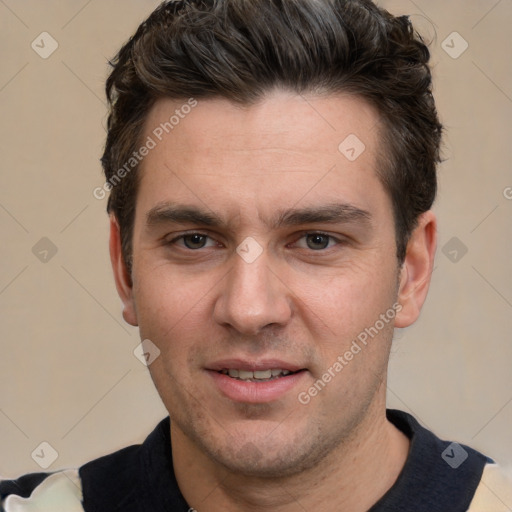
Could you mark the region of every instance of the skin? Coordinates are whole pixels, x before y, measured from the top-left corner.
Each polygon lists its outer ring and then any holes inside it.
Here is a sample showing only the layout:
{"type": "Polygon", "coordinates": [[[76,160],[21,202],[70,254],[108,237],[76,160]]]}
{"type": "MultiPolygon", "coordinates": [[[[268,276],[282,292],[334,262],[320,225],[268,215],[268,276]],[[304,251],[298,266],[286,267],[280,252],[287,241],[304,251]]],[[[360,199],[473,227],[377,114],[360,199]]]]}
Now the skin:
{"type": "MultiPolygon", "coordinates": [[[[285,91],[274,91],[253,106],[240,107],[220,98],[203,100],[143,159],[134,226],[132,275],[128,277],[121,250],[117,219],[111,218],[111,258],[126,322],[140,327],[141,339],[150,339],[162,353],[150,366],[151,377],[170,415],[173,462],[178,483],[187,502],[199,511],[247,511],[311,509],[321,503],[323,510],[366,511],[393,485],[406,460],[410,441],[385,418],[386,373],[394,327],[405,327],[416,321],[428,290],[436,243],[436,220],[431,210],[422,215],[409,242],[405,263],[398,265],[391,201],[376,174],[380,152],[379,114],[363,100],[353,96],[302,97],[285,91]],[[291,389],[274,400],[252,403],[232,400],[220,391],[208,369],[214,361],[234,358],[253,362],[275,358],[305,369],[291,389]],[[357,335],[371,326],[397,302],[402,310],[305,406],[298,401],[298,392],[307,391],[350,347],[357,335]],[[286,210],[325,210],[341,204],[366,213],[329,221],[317,218],[294,218],[298,223],[275,222],[286,210]],[[194,220],[169,220],[169,206],[196,208],[220,219],[221,223],[208,226],[194,220]],[[337,148],[349,134],[356,134],[367,149],[354,161],[349,161],[337,148]],[[248,237],[253,237],[263,252],[249,264],[235,250],[248,237]],[[178,238],[198,232],[207,238],[178,238]]],[[[145,138],[185,102],[163,99],[156,102],[147,119],[145,138]]]]}

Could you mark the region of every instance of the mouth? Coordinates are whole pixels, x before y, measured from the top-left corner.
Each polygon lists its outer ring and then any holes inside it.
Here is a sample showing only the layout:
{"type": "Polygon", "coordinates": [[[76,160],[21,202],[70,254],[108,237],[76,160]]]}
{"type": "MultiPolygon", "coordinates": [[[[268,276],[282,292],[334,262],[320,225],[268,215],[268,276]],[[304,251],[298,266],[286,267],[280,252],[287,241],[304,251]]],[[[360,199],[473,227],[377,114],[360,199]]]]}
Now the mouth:
{"type": "Polygon", "coordinates": [[[234,379],[245,382],[267,382],[276,380],[299,372],[304,370],[299,370],[294,372],[284,369],[271,369],[251,371],[231,368],[227,369],[225,368],[219,371],[222,375],[226,375],[234,379]]]}
{"type": "Polygon", "coordinates": [[[250,362],[239,360],[232,360],[228,361],[220,361],[205,368],[213,380],[214,388],[224,396],[234,402],[251,403],[266,403],[278,400],[290,393],[307,374],[307,370],[299,366],[281,361],[273,360],[250,362]]]}

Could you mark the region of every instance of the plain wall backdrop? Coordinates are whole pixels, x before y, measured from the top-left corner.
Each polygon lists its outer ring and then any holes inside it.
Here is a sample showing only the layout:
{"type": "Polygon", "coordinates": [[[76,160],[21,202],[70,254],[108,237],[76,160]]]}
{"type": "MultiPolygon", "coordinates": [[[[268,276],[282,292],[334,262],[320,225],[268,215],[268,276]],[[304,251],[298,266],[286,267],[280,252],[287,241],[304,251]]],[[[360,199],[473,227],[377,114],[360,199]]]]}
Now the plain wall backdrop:
{"type": "MultiPolygon", "coordinates": [[[[110,268],[106,200],[95,199],[92,191],[103,184],[99,160],[104,142],[106,114],[104,83],[108,70],[107,61],[158,3],[154,0],[0,0],[1,53],[0,82],[0,224],[2,233],[0,274],[1,342],[0,371],[0,474],[6,477],[41,470],[34,452],[58,455],[48,470],[78,465],[129,444],[140,442],[166,413],[154,388],[147,369],[132,353],[139,343],[138,331],[124,323],[110,268]],[[40,443],[49,443],[55,452],[40,443]]],[[[444,161],[439,170],[440,192],[434,209],[439,216],[439,246],[430,294],[417,325],[396,333],[390,365],[389,406],[409,411],[440,436],[471,445],[505,464],[512,464],[512,268],[512,70],[510,32],[512,24],[512,0],[387,0],[378,3],[395,14],[407,14],[431,43],[437,105],[445,129],[444,161]]]]}

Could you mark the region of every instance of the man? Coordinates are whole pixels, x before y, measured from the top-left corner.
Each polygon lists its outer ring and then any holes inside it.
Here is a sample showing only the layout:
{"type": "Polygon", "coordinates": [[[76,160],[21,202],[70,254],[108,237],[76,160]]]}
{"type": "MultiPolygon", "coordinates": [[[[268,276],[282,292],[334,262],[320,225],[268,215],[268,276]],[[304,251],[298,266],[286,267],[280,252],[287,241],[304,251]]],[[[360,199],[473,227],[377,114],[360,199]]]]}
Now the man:
{"type": "Polygon", "coordinates": [[[432,97],[428,50],[404,17],[396,18],[366,0],[207,0],[166,2],[157,9],[119,52],[106,86],[111,108],[103,163],[109,197],[111,261],[125,321],[138,327],[153,380],[169,414],[141,446],[130,447],[84,465],[79,470],[30,475],[0,484],[4,511],[260,511],[321,510],[354,512],[413,511],[489,511],[482,494],[484,475],[495,489],[505,488],[498,469],[488,458],[470,448],[438,439],[405,413],[385,410],[387,366],[394,328],[408,327],[417,319],[428,290],[436,245],[436,219],[430,208],[434,200],[441,131],[432,97]]]}

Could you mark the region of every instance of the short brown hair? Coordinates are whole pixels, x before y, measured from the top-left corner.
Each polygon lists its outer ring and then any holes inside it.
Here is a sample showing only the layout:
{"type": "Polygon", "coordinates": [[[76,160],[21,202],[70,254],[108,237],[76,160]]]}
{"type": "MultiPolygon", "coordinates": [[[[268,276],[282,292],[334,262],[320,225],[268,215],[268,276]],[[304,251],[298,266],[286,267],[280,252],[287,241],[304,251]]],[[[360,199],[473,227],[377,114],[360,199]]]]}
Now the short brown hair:
{"type": "MultiPolygon", "coordinates": [[[[437,189],[436,173],[442,130],[433,101],[428,49],[405,16],[395,17],[368,0],[185,0],[163,2],[138,29],[111,62],[113,69],[107,81],[106,88],[110,109],[107,140],[102,162],[107,182],[113,179],[139,145],[146,116],[156,100],[163,97],[178,99],[220,97],[246,105],[256,102],[272,89],[279,87],[299,94],[347,92],[363,98],[376,107],[383,123],[382,144],[386,151],[378,170],[379,176],[392,201],[399,263],[405,257],[407,242],[420,214],[431,208],[437,189]]],[[[120,226],[124,260],[130,268],[133,228],[138,181],[136,168],[111,188],[107,209],[116,216],[120,226]]]]}

